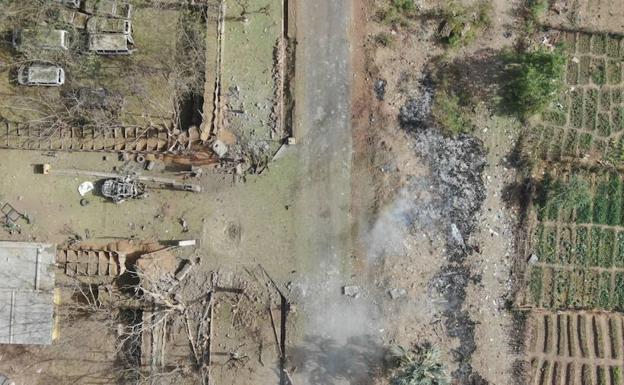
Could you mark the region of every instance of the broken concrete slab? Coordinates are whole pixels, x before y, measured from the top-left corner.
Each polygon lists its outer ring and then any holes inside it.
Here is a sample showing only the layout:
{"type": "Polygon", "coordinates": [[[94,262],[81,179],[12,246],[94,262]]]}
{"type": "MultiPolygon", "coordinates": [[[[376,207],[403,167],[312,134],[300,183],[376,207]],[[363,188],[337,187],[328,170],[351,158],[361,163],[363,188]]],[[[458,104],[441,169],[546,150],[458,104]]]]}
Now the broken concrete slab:
{"type": "Polygon", "coordinates": [[[407,293],[406,289],[400,288],[393,288],[388,291],[388,293],[392,299],[397,299],[403,297],[407,295],[407,293]]]}
{"type": "Polygon", "coordinates": [[[343,289],[343,293],[344,295],[356,298],[358,297],[360,292],[360,288],[357,286],[344,286],[343,289]]]}

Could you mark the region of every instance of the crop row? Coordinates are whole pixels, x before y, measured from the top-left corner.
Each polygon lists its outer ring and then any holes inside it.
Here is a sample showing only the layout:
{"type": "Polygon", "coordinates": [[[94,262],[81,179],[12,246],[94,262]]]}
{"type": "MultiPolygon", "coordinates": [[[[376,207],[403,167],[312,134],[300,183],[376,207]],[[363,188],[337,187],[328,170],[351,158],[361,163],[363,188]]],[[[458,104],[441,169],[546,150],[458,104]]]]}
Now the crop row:
{"type": "Polygon", "coordinates": [[[535,244],[533,249],[540,261],[549,264],[572,265],[579,267],[597,267],[608,268],[615,267],[624,269],[624,232],[607,227],[587,226],[562,226],[558,228],[552,225],[539,224],[535,231],[535,244]]]}
{"type": "Polygon", "coordinates": [[[534,200],[538,221],[557,221],[581,224],[595,224],[615,226],[624,226],[624,182],[618,173],[613,172],[605,174],[576,173],[563,177],[559,177],[546,173],[540,182],[538,192],[534,200]]]}
{"type": "Polygon", "coordinates": [[[570,385],[622,385],[622,367],[603,365],[596,366],[588,364],[556,362],[557,361],[539,361],[535,359],[531,362],[535,380],[530,383],[541,385],[557,385],[561,384],[570,385]]]}
{"type": "Polygon", "coordinates": [[[553,313],[537,314],[533,316],[534,329],[531,338],[531,351],[533,355],[550,355],[559,357],[586,358],[594,357],[608,359],[619,360],[624,357],[624,342],[623,338],[624,326],[622,318],[619,314],[605,314],[568,311],[553,313]]]}
{"type": "Polygon", "coordinates": [[[561,97],[553,103],[551,108],[545,111],[542,115],[543,124],[565,128],[571,128],[587,132],[593,132],[597,135],[605,137],[624,129],[624,120],[623,91],[621,87],[599,89],[590,87],[572,89],[568,94],[561,97]]]}
{"type": "Polygon", "coordinates": [[[566,71],[566,83],[571,86],[591,84],[602,86],[606,84],[613,85],[617,85],[621,84],[623,77],[622,72],[623,68],[621,59],[615,59],[599,57],[585,56],[574,56],[568,60],[566,71]]]}
{"type": "Polygon", "coordinates": [[[624,272],[616,272],[587,268],[575,268],[567,269],[549,266],[535,265],[530,268],[528,274],[528,299],[531,306],[553,309],[596,309],[624,311],[624,272]]]}
{"type": "Polygon", "coordinates": [[[580,32],[570,32],[565,34],[565,41],[567,46],[574,52],[578,54],[591,54],[599,56],[603,55],[612,58],[624,58],[624,44],[622,36],[609,34],[592,34],[580,32]]]}

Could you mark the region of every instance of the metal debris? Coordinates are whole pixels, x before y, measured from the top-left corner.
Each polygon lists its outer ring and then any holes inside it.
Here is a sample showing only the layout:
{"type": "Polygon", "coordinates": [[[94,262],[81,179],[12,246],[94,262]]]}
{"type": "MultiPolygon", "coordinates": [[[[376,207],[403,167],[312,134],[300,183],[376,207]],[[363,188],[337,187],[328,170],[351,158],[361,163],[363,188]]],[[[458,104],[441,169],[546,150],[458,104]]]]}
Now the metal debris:
{"type": "Polygon", "coordinates": [[[115,203],[121,203],[128,199],[135,199],[145,197],[145,185],[139,182],[131,176],[122,177],[104,180],[101,191],[102,195],[110,199],[115,203]]]}

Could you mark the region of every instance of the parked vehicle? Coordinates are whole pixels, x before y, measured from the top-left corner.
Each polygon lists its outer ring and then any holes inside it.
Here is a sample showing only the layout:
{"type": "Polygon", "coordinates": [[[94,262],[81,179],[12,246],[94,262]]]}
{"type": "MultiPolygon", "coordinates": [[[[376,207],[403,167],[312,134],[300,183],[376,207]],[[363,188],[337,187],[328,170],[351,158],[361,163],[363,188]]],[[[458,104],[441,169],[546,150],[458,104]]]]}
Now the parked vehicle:
{"type": "Polygon", "coordinates": [[[22,65],[18,70],[17,80],[20,85],[37,86],[60,86],[64,84],[65,80],[65,73],[62,67],[51,64],[32,63],[30,64],[22,65]]]}
{"type": "Polygon", "coordinates": [[[128,55],[134,52],[130,36],[123,33],[95,33],[93,34],[89,34],[88,45],[88,50],[92,51],[98,54],[105,55],[128,55]]]}
{"type": "Polygon", "coordinates": [[[127,19],[131,19],[133,9],[131,4],[120,0],[84,0],[82,10],[86,13],[94,15],[100,15],[117,18],[127,19]]]}
{"type": "Polygon", "coordinates": [[[98,16],[93,16],[88,19],[86,26],[87,31],[92,34],[95,33],[117,33],[126,34],[130,43],[133,43],[131,36],[131,21],[126,19],[115,19],[106,17],[98,16]]]}
{"type": "Polygon", "coordinates": [[[69,46],[69,36],[67,31],[63,30],[48,30],[44,29],[38,30],[23,29],[19,30],[14,30],[12,37],[12,43],[16,50],[22,52],[28,49],[61,50],[67,50],[69,46]]]}

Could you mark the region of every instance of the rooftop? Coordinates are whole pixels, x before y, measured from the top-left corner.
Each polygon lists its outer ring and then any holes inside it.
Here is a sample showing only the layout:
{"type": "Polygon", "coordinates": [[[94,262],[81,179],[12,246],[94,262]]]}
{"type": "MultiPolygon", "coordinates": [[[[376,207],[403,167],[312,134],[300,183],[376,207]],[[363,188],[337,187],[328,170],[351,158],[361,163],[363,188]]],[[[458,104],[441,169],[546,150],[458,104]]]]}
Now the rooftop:
{"type": "Polygon", "coordinates": [[[0,344],[48,344],[52,343],[54,271],[53,267],[56,249],[55,245],[23,242],[10,242],[0,241],[0,262],[1,268],[0,293],[0,344]]]}

